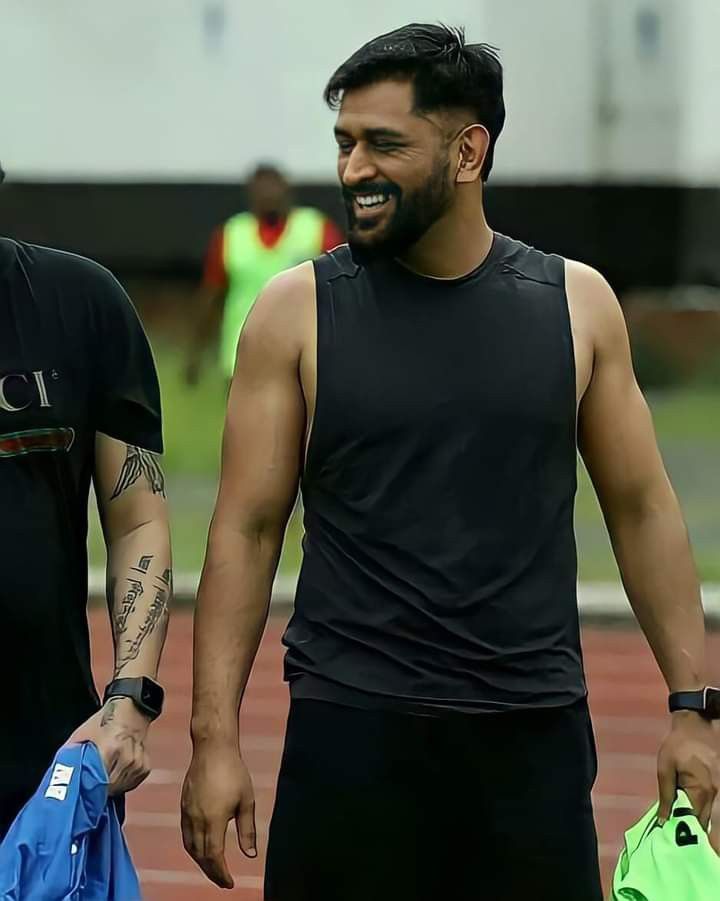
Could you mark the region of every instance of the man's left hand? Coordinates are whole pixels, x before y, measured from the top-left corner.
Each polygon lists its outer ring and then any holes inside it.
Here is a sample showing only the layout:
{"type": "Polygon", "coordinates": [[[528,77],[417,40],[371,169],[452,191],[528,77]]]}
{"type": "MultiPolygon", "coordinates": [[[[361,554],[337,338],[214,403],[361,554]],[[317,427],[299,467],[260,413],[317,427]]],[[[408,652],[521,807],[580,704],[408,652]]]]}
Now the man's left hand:
{"type": "Polygon", "coordinates": [[[90,741],[97,746],[109,777],[109,795],[116,795],[131,791],[144,781],[150,773],[150,763],[144,744],[150,720],[140,712],[130,698],[111,698],[101,709],[75,731],[68,741],[71,743],[90,741]]]}
{"type": "Polygon", "coordinates": [[[658,819],[661,825],[670,818],[678,787],[686,792],[703,829],[708,830],[713,807],[720,785],[720,757],[717,737],[711,723],[693,711],[680,711],[673,714],[672,727],[660,750],[658,760],[658,777],[660,800],[658,819]]]}

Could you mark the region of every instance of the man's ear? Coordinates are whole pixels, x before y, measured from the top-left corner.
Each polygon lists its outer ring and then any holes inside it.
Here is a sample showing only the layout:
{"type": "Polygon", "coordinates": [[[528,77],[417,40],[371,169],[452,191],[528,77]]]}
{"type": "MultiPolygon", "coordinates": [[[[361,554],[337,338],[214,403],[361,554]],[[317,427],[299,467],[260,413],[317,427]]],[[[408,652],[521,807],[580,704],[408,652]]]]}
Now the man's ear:
{"type": "Polygon", "coordinates": [[[456,183],[470,183],[480,180],[483,167],[490,143],[490,136],[486,127],[479,124],[474,124],[467,127],[461,134],[458,151],[459,157],[456,178],[456,183]]]}

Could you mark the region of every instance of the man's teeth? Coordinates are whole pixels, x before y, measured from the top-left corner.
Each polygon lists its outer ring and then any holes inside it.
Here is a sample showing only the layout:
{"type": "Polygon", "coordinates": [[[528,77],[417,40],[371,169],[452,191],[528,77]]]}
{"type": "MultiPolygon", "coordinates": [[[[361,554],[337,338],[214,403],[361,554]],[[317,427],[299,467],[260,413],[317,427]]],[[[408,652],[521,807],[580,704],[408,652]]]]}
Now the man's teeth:
{"type": "Polygon", "coordinates": [[[388,200],[388,196],[383,194],[377,194],[375,195],[356,195],[356,202],[362,207],[367,208],[384,204],[388,200]]]}

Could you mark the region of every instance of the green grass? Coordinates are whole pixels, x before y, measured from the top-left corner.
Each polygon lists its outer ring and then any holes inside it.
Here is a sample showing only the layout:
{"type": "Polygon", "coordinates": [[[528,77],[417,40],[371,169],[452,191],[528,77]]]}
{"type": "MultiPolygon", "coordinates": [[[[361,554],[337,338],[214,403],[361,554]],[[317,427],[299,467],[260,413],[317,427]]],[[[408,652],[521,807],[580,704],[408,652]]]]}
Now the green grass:
{"type": "MultiPolygon", "coordinates": [[[[162,385],[166,452],[164,460],[171,508],[175,571],[199,570],[204,556],[208,527],[215,499],[226,391],[222,376],[210,367],[196,388],[188,388],[182,380],[181,357],[172,347],[156,342],[156,356],[162,385]]],[[[691,388],[649,395],[661,450],[686,515],[701,576],[706,581],[720,581],[720,393],[691,388]]],[[[617,579],[617,570],[595,495],[584,468],[580,464],[576,517],[581,580],[602,581],[617,579]]],[[[290,522],[281,561],[281,572],[287,575],[297,572],[301,557],[302,519],[296,510],[290,522]]],[[[93,513],[89,543],[92,564],[104,564],[104,549],[96,517],[93,513]]]]}
{"type": "Polygon", "coordinates": [[[225,381],[218,370],[211,366],[207,367],[200,382],[195,387],[188,387],[183,379],[182,360],[173,350],[160,344],[156,346],[156,357],[161,383],[164,423],[165,450],[164,463],[166,472],[170,474],[197,475],[215,477],[219,467],[220,451],[227,390],[225,381]]]}

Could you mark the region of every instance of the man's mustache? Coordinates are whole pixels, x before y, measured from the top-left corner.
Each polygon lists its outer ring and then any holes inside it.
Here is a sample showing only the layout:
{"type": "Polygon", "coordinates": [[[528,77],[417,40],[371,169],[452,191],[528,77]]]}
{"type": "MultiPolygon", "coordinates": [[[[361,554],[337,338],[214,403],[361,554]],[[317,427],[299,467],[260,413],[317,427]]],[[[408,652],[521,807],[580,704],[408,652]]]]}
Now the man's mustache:
{"type": "Polygon", "coordinates": [[[367,182],[352,188],[342,185],[342,194],[346,201],[350,202],[357,196],[380,194],[391,196],[400,196],[401,192],[398,186],[392,183],[371,182],[367,182]]]}

